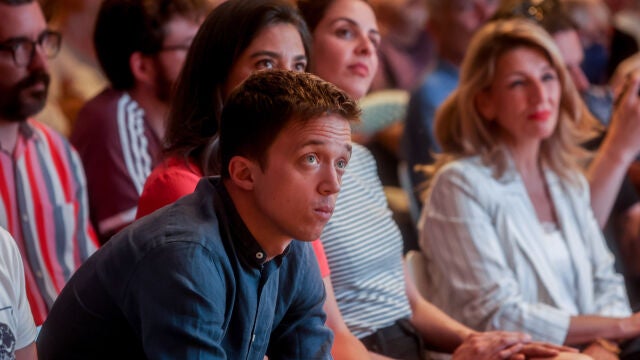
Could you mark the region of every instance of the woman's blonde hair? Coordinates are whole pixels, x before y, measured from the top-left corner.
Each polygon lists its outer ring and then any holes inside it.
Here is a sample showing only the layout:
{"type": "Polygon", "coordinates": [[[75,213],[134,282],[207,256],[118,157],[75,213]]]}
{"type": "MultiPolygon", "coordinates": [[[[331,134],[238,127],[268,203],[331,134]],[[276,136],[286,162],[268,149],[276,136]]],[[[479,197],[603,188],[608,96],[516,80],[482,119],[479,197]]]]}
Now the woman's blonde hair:
{"type": "Polygon", "coordinates": [[[481,116],[475,105],[477,95],[491,86],[495,73],[497,61],[504,53],[521,46],[541,50],[557,73],[561,90],[561,96],[557,126],[551,136],[542,142],[540,152],[541,159],[563,179],[573,182],[575,171],[580,171],[583,162],[591,154],[580,145],[595,135],[599,125],[584,104],[567,71],[559,51],[550,35],[544,29],[527,19],[510,19],[491,22],[482,27],[473,37],[462,65],[459,86],[441,106],[436,114],[435,125],[435,135],[444,153],[437,155],[435,165],[422,167],[429,177],[446,164],[459,158],[479,155],[486,165],[493,167],[495,178],[501,177],[507,167],[507,156],[503,150],[496,122],[485,119],[481,116]]]}

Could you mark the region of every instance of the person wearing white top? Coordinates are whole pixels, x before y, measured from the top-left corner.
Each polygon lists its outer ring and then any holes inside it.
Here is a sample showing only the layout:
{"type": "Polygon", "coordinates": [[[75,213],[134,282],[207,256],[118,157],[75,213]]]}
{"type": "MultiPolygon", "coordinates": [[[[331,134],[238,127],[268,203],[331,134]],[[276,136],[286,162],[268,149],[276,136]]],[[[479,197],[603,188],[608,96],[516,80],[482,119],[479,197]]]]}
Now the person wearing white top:
{"type": "MultiPolygon", "coordinates": [[[[581,161],[588,155],[579,145],[594,133],[596,121],[587,110],[566,69],[554,41],[543,29],[528,20],[497,20],[484,26],[474,36],[463,63],[459,87],[443,105],[436,117],[436,135],[444,151],[429,172],[433,177],[428,188],[420,224],[422,250],[428,259],[428,271],[432,279],[430,300],[457,320],[477,330],[505,330],[527,332],[536,340],[583,347],[585,354],[600,359],[618,359],[617,341],[637,338],[640,334],[640,315],[631,315],[622,277],[613,270],[613,258],[606,246],[590,206],[589,185],[582,174],[581,161]],[[560,231],[550,237],[545,231],[549,223],[560,231]]],[[[629,79],[629,87],[621,96],[620,102],[635,101],[640,84],[640,75],[629,79]]]]}
{"type": "Polygon", "coordinates": [[[20,253],[14,240],[5,229],[0,228],[0,276],[0,359],[37,359],[35,341],[37,333],[35,324],[29,306],[26,295],[23,265],[20,253]]]}

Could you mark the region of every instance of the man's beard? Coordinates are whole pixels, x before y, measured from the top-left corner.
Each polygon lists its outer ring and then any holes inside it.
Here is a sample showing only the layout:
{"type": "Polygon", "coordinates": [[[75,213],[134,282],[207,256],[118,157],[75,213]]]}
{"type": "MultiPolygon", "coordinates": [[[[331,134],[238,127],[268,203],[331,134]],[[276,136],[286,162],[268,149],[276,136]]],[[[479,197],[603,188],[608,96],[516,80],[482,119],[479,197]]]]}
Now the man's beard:
{"type": "Polygon", "coordinates": [[[21,122],[41,111],[45,105],[47,97],[48,89],[50,78],[49,74],[43,71],[39,71],[31,74],[16,84],[4,94],[0,94],[0,118],[7,121],[21,122]],[[41,82],[44,84],[44,90],[34,90],[29,88],[41,82]]]}

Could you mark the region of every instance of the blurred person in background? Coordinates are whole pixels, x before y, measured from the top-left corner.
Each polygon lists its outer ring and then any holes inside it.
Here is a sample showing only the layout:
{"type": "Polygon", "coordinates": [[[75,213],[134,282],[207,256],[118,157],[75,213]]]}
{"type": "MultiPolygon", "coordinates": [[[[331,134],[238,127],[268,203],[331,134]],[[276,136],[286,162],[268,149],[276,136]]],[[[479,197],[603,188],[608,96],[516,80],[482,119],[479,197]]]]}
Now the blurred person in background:
{"type": "Polygon", "coordinates": [[[147,177],[161,158],[167,117],[175,83],[180,72],[193,38],[209,8],[206,0],[165,0],[157,1],[135,0],[105,0],[98,14],[94,38],[98,59],[110,83],[102,92],[85,104],[80,112],[71,137],[71,142],[77,149],[83,162],[87,176],[91,220],[97,230],[101,243],[106,242],[110,236],[134,220],[140,195],[147,177]]]}

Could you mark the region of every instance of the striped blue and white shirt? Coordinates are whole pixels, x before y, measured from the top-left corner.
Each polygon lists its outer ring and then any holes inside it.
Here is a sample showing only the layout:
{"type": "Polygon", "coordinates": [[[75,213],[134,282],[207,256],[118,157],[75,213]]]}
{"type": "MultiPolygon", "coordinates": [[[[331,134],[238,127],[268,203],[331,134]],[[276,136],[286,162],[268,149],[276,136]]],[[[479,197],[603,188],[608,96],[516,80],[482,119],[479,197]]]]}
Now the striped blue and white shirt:
{"type": "Polygon", "coordinates": [[[342,180],[342,185],[333,214],[321,236],[331,271],[331,278],[337,302],[345,322],[352,333],[358,338],[362,338],[382,328],[392,325],[396,320],[412,316],[405,290],[402,257],[403,242],[400,231],[393,219],[377,171],[375,160],[366,148],[357,144],[353,144],[352,156],[342,180]]]}

